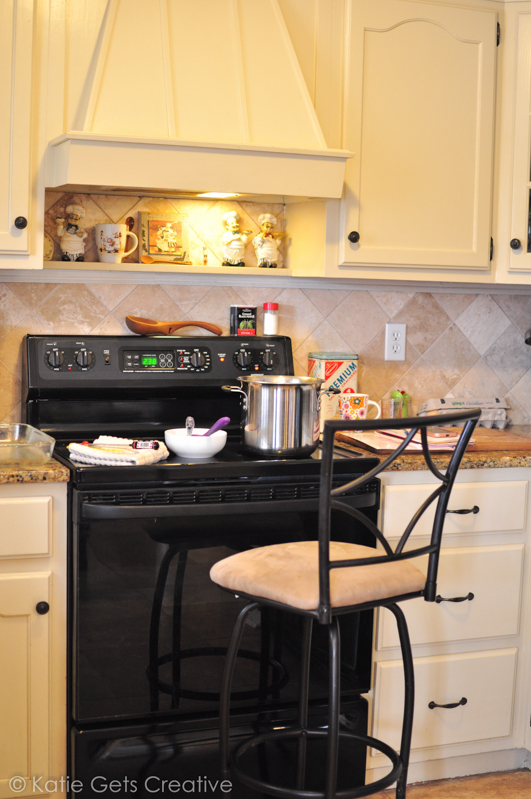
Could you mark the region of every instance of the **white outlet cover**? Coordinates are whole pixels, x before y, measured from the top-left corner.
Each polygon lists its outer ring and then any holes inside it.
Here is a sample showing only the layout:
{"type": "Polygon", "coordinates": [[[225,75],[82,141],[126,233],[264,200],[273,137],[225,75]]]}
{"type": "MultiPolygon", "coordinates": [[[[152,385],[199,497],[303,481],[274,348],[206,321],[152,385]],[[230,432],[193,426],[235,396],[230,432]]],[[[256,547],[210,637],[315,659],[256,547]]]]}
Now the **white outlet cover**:
{"type": "Polygon", "coordinates": [[[406,336],[406,323],[387,323],[385,327],[385,353],[384,357],[386,361],[405,361],[406,336]]]}

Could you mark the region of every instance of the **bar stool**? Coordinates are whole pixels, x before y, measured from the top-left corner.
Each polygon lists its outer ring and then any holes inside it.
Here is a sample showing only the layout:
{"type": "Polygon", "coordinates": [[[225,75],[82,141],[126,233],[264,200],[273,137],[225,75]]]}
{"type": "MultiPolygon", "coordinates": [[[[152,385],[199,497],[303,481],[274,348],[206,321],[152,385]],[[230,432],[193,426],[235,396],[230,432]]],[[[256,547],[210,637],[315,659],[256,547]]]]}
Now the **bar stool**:
{"type": "Polygon", "coordinates": [[[220,762],[222,779],[228,779],[230,773],[238,781],[258,792],[288,799],[352,799],[377,793],[396,782],[396,799],[405,799],[414,710],[414,675],[412,653],[405,616],[397,603],[420,596],[429,602],[435,601],[437,573],[443,526],[451,490],[464,453],[480,414],[479,410],[445,414],[437,423],[464,425],[445,471],[441,472],[435,465],[428,447],[427,429],[435,423],[432,417],[325,422],[320,484],[318,541],[300,541],[264,547],[235,554],[215,564],[210,571],[211,579],[222,588],[250,601],[237,617],[227,652],[220,696],[220,762]],[[229,756],[229,710],[232,674],[245,620],[249,612],[259,606],[273,607],[304,616],[299,693],[298,723],[291,727],[262,732],[240,743],[229,756]],[[400,752],[396,752],[387,743],[365,735],[359,735],[340,728],[340,649],[338,615],[386,606],[395,615],[401,647],[405,682],[405,697],[400,752]],[[358,510],[350,507],[341,497],[354,489],[362,487],[386,468],[402,453],[413,438],[420,436],[425,463],[439,483],[408,523],[394,551],[380,530],[358,510]],[[406,436],[392,453],[370,472],[340,487],[332,488],[334,434],[349,430],[376,431],[383,428],[406,431],[406,436]],[[327,626],[329,639],[328,724],[317,728],[308,725],[308,692],[312,622],[327,626]],[[359,785],[337,790],[339,741],[375,748],[390,760],[390,772],[370,785],[359,785]],[[296,773],[293,780],[295,787],[281,785],[256,777],[242,761],[251,752],[255,752],[263,764],[265,744],[296,742],[296,773]],[[331,509],[349,514],[371,531],[382,549],[331,540],[331,509]],[[326,761],[324,785],[315,790],[305,789],[305,779],[308,741],[326,740],[326,761]],[[435,503],[435,515],[429,544],[404,551],[408,539],[418,521],[432,503],[435,503]],[[427,577],[412,562],[412,558],[428,555],[427,577]]]}

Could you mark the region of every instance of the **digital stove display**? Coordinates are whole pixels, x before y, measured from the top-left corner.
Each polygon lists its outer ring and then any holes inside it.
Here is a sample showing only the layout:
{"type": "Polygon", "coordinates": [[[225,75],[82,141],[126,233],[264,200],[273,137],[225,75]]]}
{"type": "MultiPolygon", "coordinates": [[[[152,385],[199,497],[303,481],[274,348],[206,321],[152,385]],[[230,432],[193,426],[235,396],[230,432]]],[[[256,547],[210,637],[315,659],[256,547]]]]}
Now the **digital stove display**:
{"type": "Polygon", "coordinates": [[[149,369],[166,370],[175,368],[175,355],[173,351],[148,352],[134,351],[124,351],[123,356],[123,367],[125,371],[135,371],[145,369],[149,369]]]}

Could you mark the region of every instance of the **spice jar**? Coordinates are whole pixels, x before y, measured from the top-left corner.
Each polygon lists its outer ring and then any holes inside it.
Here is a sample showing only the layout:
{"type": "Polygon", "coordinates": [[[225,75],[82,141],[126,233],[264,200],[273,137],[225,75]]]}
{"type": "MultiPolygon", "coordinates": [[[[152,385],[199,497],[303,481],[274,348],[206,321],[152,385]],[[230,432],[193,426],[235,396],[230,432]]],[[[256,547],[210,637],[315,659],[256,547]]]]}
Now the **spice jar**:
{"type": "Polygon", "coordinates": [[[278,332],[278,303],[267,302],[263,304],[263,335],[276,335],[278,332]]]}

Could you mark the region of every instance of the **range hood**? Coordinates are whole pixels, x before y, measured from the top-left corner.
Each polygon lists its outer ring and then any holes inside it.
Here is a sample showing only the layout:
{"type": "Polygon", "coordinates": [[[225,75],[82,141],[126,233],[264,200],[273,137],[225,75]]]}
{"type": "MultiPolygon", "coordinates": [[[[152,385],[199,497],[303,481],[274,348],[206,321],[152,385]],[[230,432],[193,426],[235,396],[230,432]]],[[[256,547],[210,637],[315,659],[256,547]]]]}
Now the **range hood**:
{"type": "Polygon", "coordinates": [[[118,190],[191,195],[206,192],[229,192],[237,194],[294,197],[339,198],[342,193],[346,160],[352,153],[327,147],[277,0],[107,0],[85,87],[73,129],[52,140],[48,148],[46,184],[48,188],[118,190]]]}

